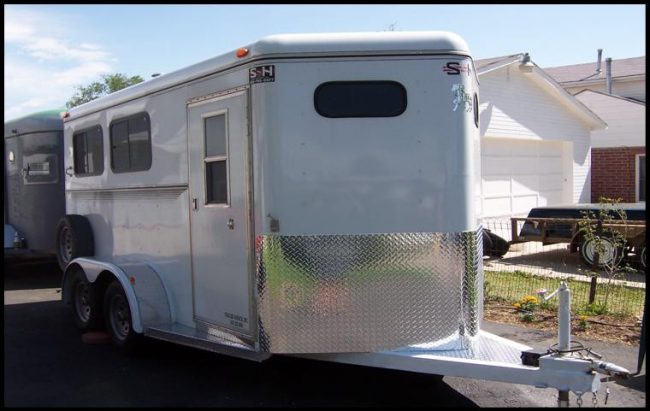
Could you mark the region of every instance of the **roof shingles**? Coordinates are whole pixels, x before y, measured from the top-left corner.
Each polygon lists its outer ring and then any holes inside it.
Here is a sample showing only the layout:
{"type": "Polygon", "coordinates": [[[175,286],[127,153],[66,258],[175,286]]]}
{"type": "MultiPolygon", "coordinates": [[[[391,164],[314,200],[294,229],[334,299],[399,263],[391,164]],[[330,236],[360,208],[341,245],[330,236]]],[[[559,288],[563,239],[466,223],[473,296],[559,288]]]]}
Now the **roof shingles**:
{"type": "MultiPolygon", "coordinates": [[[[596,72],[597,62],[590,63],[544,68],[544,71],[560,83],[564,83],[597,80],[605,80],[606,73],[605,64],[605,58],[601,63],[601,73],[596,72]]],[[[612,78],[617,78],[641,75],[645,75],[645,56],[616,60],[612,60],[612,78]]]]}

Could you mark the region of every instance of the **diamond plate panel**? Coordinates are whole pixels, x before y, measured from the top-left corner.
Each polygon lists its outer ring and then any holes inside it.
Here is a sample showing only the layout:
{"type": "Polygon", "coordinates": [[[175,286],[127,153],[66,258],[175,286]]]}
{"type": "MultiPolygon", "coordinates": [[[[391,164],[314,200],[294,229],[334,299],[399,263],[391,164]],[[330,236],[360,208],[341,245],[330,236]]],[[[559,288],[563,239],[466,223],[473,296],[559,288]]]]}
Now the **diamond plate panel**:
{"type": "Polygon", "coordinates": [[[271,235],[258,236],[256,240],[257,284],[261,350],[274,353],[364,352],[384,350],[443,339],[455,334],[465,338],[476,335],[480,327],[482,304],[482,267],[480,231],[456,233],[412,233],[390,234],[291,236],[271,235]]]}

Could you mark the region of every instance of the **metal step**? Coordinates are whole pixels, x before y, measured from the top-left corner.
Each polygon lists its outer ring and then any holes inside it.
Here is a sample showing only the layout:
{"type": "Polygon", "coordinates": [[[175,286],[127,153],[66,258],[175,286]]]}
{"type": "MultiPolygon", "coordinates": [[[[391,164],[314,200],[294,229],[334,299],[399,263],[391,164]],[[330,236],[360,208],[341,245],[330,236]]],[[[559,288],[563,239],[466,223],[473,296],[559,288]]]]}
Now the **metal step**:
{"type": "Polygon", "coordinates": [[[144,332],[145,336],[157,339],[205,350],[217,353],[260,362],[270,357],[270,353],[253,351],[250,346],[217,336],[212,333],[198,329],[174,323],[175,324],[164,324],[146,328],[144,332]]]}

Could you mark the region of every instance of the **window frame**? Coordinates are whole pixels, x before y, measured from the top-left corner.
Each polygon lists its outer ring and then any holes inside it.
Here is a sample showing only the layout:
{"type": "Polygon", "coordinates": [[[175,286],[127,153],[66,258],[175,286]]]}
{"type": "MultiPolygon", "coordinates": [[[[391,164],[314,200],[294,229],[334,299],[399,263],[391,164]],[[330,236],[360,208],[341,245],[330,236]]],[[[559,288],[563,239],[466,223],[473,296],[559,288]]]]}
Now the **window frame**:
{"type": "Polygon", "coordinates": [[[231,205],[231,191],[229,151],[229,116],[228,109],[224,108],[216,111],[201,114],[202,134],[202,158],[204,199],[203,206],[208,207],[216,207],[229,208],[231,205]],[[221,162],[225,162],[226,174],[226,202],[209,202],[208,193],[207,165],[210,163],[221,162]],[[224,116],[224,155],[211,156],[207,156],[206,121],[208,118],[220,116],[224,116]]]}
{"type": "Polygon", "coordinates": [[[101,175],[104,173],[105,167],[104,146],[103,131],[103,127],[99,124],[91,126],[79,130],[73,133],[72,139],[73,153],[73,169],[75,177],[87,177],[101,175]],[[86,134],[85,139],[85,146],[88,147],[87,133],[90,131],[95,129],[99,129],[100,133],[100,143],[101,151],[100,155],[101,159],[101,171],[96,173],[77,173],[76,155],[75,152],[77,148],[75,142],[75,137],[81,134],[86,134]]]}
{"type": "MultiPolygon", "coordinates": [[[[645,159],[646,155],[645,153],[640,153],[635,155],[635,183],[634,181],[635,187],[635,201],[638,202],[642,201],[646,201],[645,199],[641,200],[640,197],[640,191],[641,185],[640,177],[641,179],[640,170],[640,166],[641,158],[645,159]]],[[[646,170],[646,179],[647,177],[647,169],[646,170]]],[[[647,163],[646,166],[647,167],[647,163]]],[[[647,193],[646,194],[647,197],[647,193]]]]}
{"type": "Polygon", "coordinates": [[[113,119],[109,125],[109,138],[110,160],[111,169],[113,173],[118,174],[137,172],[146,171],[151,169],[153,162],[153,149],[152,144],[151,121],[150,115],[145,111],[126,116],[113,119]],[[130,150],[131,142],[129,127],[129,120],[145,115],[148,127],[147,132],[148,137],[147,139],[149,151],[149,162],[147,166],[143,168],[133,168],[131,164],[130,150]],[[129,144],[129,162],[130,168],[125,170],[115,170],[113,138],[113,128],[116,124],[126,122],[127,126],[127,140],[129,144]]]}
{"type": "Polygon", "coordinates": [[[318,85],[314,91],[313,98],[314,109],[320,116],[331,119],[354,118],[387,118],[398,117],[404,113],[408,106],[408,94],[405,86],[400,82],[393,80],[352,80],[348,81],[344,80],[337,80],[333,81],[327,81],[318,85]],[[355,115],[337,116],[327,115],[319,109],[318,98],[320,91],[325,87],[329,85],[348,84],[348,85],[359,84],[394,84],[398,86],[401,91],[402,99],[401,109],[398,113],[390,115],[379,115],[368,113],[363,113],[359,115],[355,115]]]}

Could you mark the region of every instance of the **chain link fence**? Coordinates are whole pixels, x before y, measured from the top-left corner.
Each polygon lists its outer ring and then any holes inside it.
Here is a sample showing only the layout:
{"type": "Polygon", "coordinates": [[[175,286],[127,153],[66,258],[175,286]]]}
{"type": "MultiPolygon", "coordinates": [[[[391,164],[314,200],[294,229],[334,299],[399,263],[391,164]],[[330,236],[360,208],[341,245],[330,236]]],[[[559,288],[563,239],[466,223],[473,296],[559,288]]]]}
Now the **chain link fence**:
{"type": "MultiPolygon", "coordinates": [[[[500,258],[484,257],[484,294],[486,299],[499,300],[510,303],[515,303],[527,295],[539,297],[538,292],[546,290],[547,294],[557,289],[562,281],[567,281],[572,293],[572,309],[575,313],[588,312],[595,314],[603,314],[633,316],[643,316],[646,280],[645,272],[637,262],[624,260],[621,266],[628,268],[612,275],[588,266],[581,257],[579,252],[570,252],[568,243],[544,245],[539,241],[510,244],[509,251],[500,258]]],[[[482,226],[510,243],[512,239],[512,228],[510,219],[483,220],[482,226]]],[[[551,299],[545,304],[550,307],[557,307],[557,299],[551,299]]]]}

